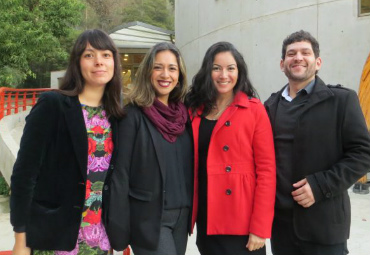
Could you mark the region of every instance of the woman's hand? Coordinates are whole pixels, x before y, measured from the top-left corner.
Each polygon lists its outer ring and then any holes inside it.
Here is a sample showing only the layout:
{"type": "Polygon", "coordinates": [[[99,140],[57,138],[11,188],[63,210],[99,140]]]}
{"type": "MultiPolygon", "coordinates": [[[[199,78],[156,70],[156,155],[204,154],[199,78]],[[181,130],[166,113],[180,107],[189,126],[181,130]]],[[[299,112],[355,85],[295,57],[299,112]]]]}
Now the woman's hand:
{"type": "Polygon", "coordinates": [[[24,233],[15,233],[15,243],[13,248],[12,255],[29,255],[31,254],[31,250],[30,248],[26,246],[26,234],[24,233]]]}
{"type": "Polygon", "coordinates": [[[262,248],[265,244],[265,238],[262,238],[255,235],[251,233],[250,232],[248,242],[246,246],[246,248],[250,251],[258,250],[258,249],[262,248]]]}

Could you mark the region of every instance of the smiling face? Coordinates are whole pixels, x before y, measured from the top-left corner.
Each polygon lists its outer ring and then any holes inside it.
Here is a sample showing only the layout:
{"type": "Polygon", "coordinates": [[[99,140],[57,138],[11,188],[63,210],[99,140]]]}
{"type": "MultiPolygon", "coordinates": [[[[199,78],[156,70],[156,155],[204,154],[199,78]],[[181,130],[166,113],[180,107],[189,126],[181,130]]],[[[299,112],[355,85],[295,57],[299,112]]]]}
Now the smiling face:
{"type": "Polygon", "coordinates": [[[174,53],[168,50],[164,50],[157,53],[154,60],[152,73],[151,76],[151,82],[156,94],[157,99],[166,105],[168,105],[168,99],[170,94],[177,84],[179,79],[179,67],[177,59],[174,53]]]}
{"type": "Polygon", "coordinates": [[[237,83],[238,77],[238,69],[236,61],[231,52],[227,51],[225,52],[221,52],[215,55],[213,63],[212,73],[212,77],[213,83],[219,95],[226,96],[233,96],[233,89],[237,83]]]}
{"type": "Polygon", "coordinates": [[[94,48],[88,43],[85,49],[80,58],[80,65],[81,73],[83,77],[84,81],[84,86],[88,86],[97,87],[101,86],[105,87],[105,86],[112,78],[114,74],[114,60],[113,53],[109,50],[99,50],[94,48]]]}
{"type": "Polygon", "coordinates": [[[283,71],[288,78],[290,82],[308,82],[314,79],[316,71],[320,70],[321,64],[321,58],[319,57],[315,58],[311,43],[307,41],[302,41],[293,43],[287,46],[285,57],[286,58],[281,60],[280,65],[281,70],[283,71]]]}

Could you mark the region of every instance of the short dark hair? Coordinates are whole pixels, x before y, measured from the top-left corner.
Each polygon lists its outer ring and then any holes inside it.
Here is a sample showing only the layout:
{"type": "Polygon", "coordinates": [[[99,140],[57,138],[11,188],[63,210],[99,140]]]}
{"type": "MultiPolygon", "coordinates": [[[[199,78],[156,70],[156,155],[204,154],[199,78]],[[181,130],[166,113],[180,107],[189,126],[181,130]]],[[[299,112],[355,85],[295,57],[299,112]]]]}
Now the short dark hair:
{"type": "Polygon", "coordinates": [[[302,30],[290,34],[283,42],[282,49],[282,54],[281,58],[284,60],[285,58],[287,46],[296,42],[300,42],[305,41],[309,42],[311,45],[316,59],[317,58],[321,55],[320,54],[319,43],[318,42],[309,32],[302,30]]]}
{"type": "Polygon", "coordinates": [[[216,101],[217,91],[213,83],[212,76],[212,72],[214,59],[217,54],[223,52],[230,52],[236,61],[238,70],[238,80],[233,90],[234,96],[237,92],[242,91],[250,97],[256,97],[257,94],[248,76],[248,69],[243,57],[239,51],[234,46],[234,45],[228,42],[219,42],[212,45],[207,51],[205,55],[200,69],[193,79],[193,83],[187,96],[186,103],[193,113],[195,112],[197,108],[204,106],[203,111],[203,115],[206,116],[211,110],[216,101]]]}
{"type": "Polygon", "coordinates": [[[177,63],[179,67],[179,77],[178,84],[171,92],[169,96],[169,102],[174,102],[183,101],[187,92],[188,87],[187,83],[186,70],[185,66],[184,61],[178,48],[174,44],[167,42],[161,42],[153,46],[145,56],[139,67],[137,71],[135,80],[132,86],[127,93],[127,96],[130,101],[141,107],[148,107],[152,105],[156,96],[151,80],[151,77],[154,65],[155,58],[158,53],[164,51],[169,51],[173,53],[177,59],[177,63]]]}
{"type": "Polygon", "coordinates": [[[90,30],[86,30],[79,35],[73,47],[70,57],[68,66],[60,87],[60,92],[70,96],[76,96],[83,92],[85,82],[81,72],[80,59],[88,44],[89,44],[96,49],[101,50],[109,50],[113,53],[114,65],[114,73],[112,78],[106,85],[102,100],[104,109],[106,112],[108,117],[113,116],[119,119],[123,116],[123,112],[121,104],[121,93],[122,89],[120,56],[116,47],[113,41],[108,34],[101,30],[97,29],[92,29],[90,30]]]}

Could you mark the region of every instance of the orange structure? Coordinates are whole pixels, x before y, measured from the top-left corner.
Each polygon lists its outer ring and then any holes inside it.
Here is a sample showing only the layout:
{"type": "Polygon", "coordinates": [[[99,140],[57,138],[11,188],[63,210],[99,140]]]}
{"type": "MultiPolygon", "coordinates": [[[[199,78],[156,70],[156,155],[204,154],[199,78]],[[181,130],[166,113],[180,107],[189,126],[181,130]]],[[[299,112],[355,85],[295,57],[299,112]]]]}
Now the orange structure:
{"type": "Polygon", "coordinates": [[[28,106],[32,106],[36,103],[37,99],[41,93],[50,90],[49,88],[31,89],[15,89],[4,87],[0,87],[0,120],[5,116],[18,113],[20,109],[21,110],[25,111],[28,106]]]}
{"type": "MultiPolygon", "coordinates": [[[[364,66],[362,75],[361,77],[359,91],[358,95],[360,103],[367,125],[368,129],[370,129],[370,53],[369,55],[364,66]]],[[[361,183],[366,183],[367,179],[366,175],[358,181],[361,183]]]]}
{"type": "Polygon", "coordinates": [[[362,108],[366,121],[368,128],[370,128],[370,53],[365,64],[360,82],[360,86],[358,96],[359,96],[360,104],[362,108]]]}

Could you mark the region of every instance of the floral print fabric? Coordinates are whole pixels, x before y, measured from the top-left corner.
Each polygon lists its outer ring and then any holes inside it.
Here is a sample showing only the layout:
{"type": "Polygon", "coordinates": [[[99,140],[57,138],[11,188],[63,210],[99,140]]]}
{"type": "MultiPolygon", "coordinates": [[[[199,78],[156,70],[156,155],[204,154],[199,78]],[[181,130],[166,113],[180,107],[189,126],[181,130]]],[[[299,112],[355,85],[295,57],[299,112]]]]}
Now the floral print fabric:
{"type": "Polygon", "coordinates": [[[33,251],[33,255],[100,255],[109,254],[111,247],[101,219],[102,210],[101,206],[102,202],[102,192],[106,175],[110,162],[113,150],[112,133],[110,124],[102,107],[90,107],[82,104],[82,109],[88,137],[88,163],[87,170],[86,193],[82,219],[77,242],[75,249],[71,251],[33,251]]]}

